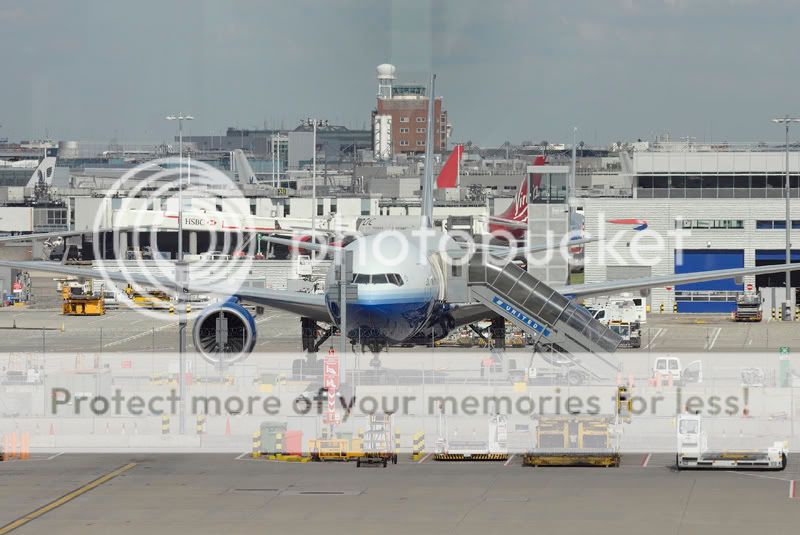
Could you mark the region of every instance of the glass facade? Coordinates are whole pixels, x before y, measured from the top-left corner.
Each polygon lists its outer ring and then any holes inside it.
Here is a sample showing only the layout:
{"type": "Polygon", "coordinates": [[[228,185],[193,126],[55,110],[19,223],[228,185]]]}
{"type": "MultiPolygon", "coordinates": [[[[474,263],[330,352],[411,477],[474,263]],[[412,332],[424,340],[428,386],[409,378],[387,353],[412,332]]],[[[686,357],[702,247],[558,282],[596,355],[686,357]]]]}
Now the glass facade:
{"type": "MultiPolygon", "coordinates": [[[[768,175],[716,175],[687,174],[673,175],[655,174],[655,175],[637,175],[637,197],[642,198],[780,198],[784,196],[785,184],[785,175],[774,174],[768,175]]],[[[800,197],[800,175],[790,176],[791,196],[796,198],[800,197]]]]}
{"type": "MultiPolygon", "coordinates": [[[[756,230],[786,230],[786,222],[784,218],[780,220],[756,220],[756,230]]],[[[800,230],[800,220],[792,220],[792,230],[800,230]]]]}

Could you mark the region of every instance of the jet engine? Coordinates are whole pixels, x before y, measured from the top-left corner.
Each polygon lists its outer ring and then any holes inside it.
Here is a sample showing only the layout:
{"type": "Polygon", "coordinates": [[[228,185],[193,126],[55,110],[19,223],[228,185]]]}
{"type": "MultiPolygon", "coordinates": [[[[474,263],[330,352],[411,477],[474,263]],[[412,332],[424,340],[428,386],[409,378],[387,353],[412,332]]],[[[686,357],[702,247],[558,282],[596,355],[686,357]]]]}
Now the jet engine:
{"type": "Polygon", "coordinates": [[[210,307],[203,311],[194,322],[193,335],[194,344],[197,350],[206,361],[220,368],[226,367],[247,357],[254,347],[256,342],[256,325],[253,317],[235,298],[221,304],[210,307]]]}

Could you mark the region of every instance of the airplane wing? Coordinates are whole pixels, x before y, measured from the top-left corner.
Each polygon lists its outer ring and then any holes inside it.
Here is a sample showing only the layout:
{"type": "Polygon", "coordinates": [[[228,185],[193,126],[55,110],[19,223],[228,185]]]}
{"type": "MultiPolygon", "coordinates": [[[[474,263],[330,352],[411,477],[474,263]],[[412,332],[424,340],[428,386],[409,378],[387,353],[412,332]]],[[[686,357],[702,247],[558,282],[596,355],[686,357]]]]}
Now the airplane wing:
{"type": "Polygon", "coordinates": [[[18,235],[0,237],[0,243],[9,242],[35,240],[39,240],[77,235],[82,234],[91,234],[93,231],[58,231],[54,232],[37,233],[18,235]]]}
{"type": "Polygon", "coordinates": [[[466,325],[480,321],[489,319],[495,315],[486,306],[481,303],[469,303],[465,304],[452,305],[452,306],[449,312],[455,322],[456,327],[466,325]]]}
{"type": "MultiPolygon", "coordinates": [[[[231,285],[227,287],[218,285],[212,288],[202,282],[192,283],[191,280],[189,286],[183,290],[190,293],[204,293],[225,296],[235,296],[246,302],[272,307],[319,321],[332,322],[323,295],[231,285]]],[[[65,265],[53,262],[31,261],[10,261],[0,260],[0,267],[7,267],[32,271],[43,271],[97,279],[108,279],[126,284],[130,282],[146,287],[158,286],[164,288],[173,288],[179,291],[174,277],[147,277],[143,274],[131,273],[126,274],[111,271],[103,272],[97,269],[65,265]]]]}
{"type": "MultiPolygon", "coordinates": [[[[90,235],[95,232],[92,230],[75,230],[71,231],[65,230],[63,231],[57,231],[42,233],[25,234],[0,237],[0,243],[17,241],[40,240],[63,237],[82,235],[90,235]]],[[[100,229],[101,232],[116,232],[137,231],[142,232],[149,231],[150,227],[130,227],[119,227],[112,229],[100,229]]],[[[162,232],[171,230],[169,229],[159,229],[162,232]]]]}
{"type": "MultiPolygon", "coordinates": [[[[339,246],[329,244],[314,244],[310,242],[282,238],[270,236],[264,236],[261,241],[314,251],[326,251],[339,246]]],[[[490,254],[503,255],[509,253],[510,247],[506,245],[474,243],[470,244],[462,242],[455,242],[465,250],[472,246],[479,250],[488,250],[490,254]]],[[[539,244],[528,247],[521,246],[516,249],[517,254],[522,255],[529,253],[535,253],[557,248],[561,245],[559,244],[539,244]]],[[[586,238],[582,239],[569,241],[565,245],[570,247],[592,242],[597,241],[597,238],[586,238]]]]}
{"type": "Polygon", "coordinates": [[[270,236],[264,236],[260,239],[265,242],[312,251],[319,252],[324,252],[332,248],[336,248],[336,246],[329,244],[308,242],[304,241],[270,236]]]}
{"type": "MultiPolygon", "coordinates": [[[[538,244],[527,247],[523,246],[516,247],[516,252],[521,255],[528,253],[532,253],[541,252],[552,249],[558,249],[561,243],[553,243],[551,244],[538,244]]],[[[511,247],[507,245],[474,243],[474,247],[479,250],[486,249],[492,254],[503,255],[508,253],[511,247]]],[[[571,240],[563,244],[567,247],[572,247],[598,241],[598,238],[583,238],[581,239],[571,240]]],[[[463,247],[467,246],[462,242],[458,242],[463,247]]]]}
{"type": "Polygon", "coordinates": [[[586,297],[600,295],[608,295],[625,291],[644,290],[648,289],[689,283],[731,278],[740,278],[746,275],[756,275],[780,272],[800,270],[800,263],[773,265],[750,268],[738,268],[648,277],[618,280],[595,283],[562,286],[555,289],[566,296],[571,297],[586,297]]]}
{"type": "MultiPolygon", "coordinates": [[[[626,291],[646,290],[654,288],[697,282],[730,278],[740,278],[746,275],[756,275],[779,272],[800,270],[800,263],[773,265],[750,268],[738,268],[649,277],[556,287],[554,289],[569,298],[610,295],[626,291]]],[[[463,304],[453,305],[450,313],[454,319],[457,327],[463,325],[490,318],[494,313],[480,303],[463,304]]]]}
{"type": "Polygon", "coordinates": [[[526,229],[528,228],[528,224],[517,221],[496,216],[487,216],[487,220],[497,223],[501,223],[506,226],[513,228],[526,229]]]}

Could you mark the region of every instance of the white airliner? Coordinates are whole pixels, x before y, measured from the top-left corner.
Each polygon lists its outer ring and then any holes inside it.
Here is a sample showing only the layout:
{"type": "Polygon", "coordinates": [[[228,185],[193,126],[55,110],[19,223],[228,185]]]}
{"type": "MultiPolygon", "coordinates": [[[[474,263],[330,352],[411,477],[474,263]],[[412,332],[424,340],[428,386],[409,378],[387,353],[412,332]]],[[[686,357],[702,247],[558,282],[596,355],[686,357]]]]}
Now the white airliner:
{"type": "MultiPolygon", "coordinates": [[[[441,261],[442,254],[463,252],[463,247],[451,238],[431,229],[433,200],[433,177],[431,169],[426,169],[423,185],[421,228],[428,230],[426,239],[418,232],[396,232],[394,237],[404,236],[408,249],[397,259],[397,239],[386,239],[380,234],[361,237],[347,244],[342,250],[353,252],[352,282],[357,288],[357,298],[347,300],[347,335],[351,340],[365,342],[374,350],[388,343],[408,343],[421,338],[428,340],[444,336],[454,328],[500,315],[503,301],[449,302],[446,289],[448,265],[441,261]],[[389,263],[380,258],[391,258],[389,263]]],[[[303,319],[303,347],[313,353],[319,346],[317,321],[339,328],[340,314],[336,285],[335,262],[327,275],[327,293],[318,294],[247,287],[210,287],[201,281],[191,281],[180,289],[174,277],[150,278],[140,274],[125,274],[48,262],[0,261],[0,266],[30,270],[47,271],[88,278],[107,279],[151,287],[155,281],[162,287],[185,292],[215,294],[232,298],[205,310],[196,318],[193,329],[195,348],[210,360],[225,357],[226,362],[236,361],[251,352],[256,342],[256,323],[242,303],[262,305],[296,314],[303,319]],[[223,347],[216,334],[218,319],[224,316],[228,320],[227,341],[223,347]]],[[[558,287],[549,299],[565,303],[574,298],[638,290],[644,292],[653,288],[696,282],[795,270],[800,269],[800,263],[730,269],[632,279],[558,287]]],[[[549,332],[529,315],[513,310],[515,317],[533,327],[544,337],[549,332]]],[[[276,242],[314,250],[325,246],[308,242],[267,238],[276,242]]],[[[551,248],[547,246],[527,248],[533,252],[551,248]]],[[[433,162],[429,152],[425,162],[433,162]]]]}

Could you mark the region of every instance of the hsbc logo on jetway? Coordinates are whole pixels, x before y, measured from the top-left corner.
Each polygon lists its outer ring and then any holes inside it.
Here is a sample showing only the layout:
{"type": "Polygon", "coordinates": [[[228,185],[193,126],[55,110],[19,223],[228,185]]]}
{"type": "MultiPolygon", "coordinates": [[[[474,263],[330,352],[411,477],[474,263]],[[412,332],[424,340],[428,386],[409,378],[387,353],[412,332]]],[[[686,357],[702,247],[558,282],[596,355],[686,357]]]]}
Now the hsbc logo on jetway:
{"type": "Polygon", "coordinates": [[[184,225],[207,227],[214,227],[217,225],[217,221],[213,218],[191,217],[184,217],[184,225]]]}

